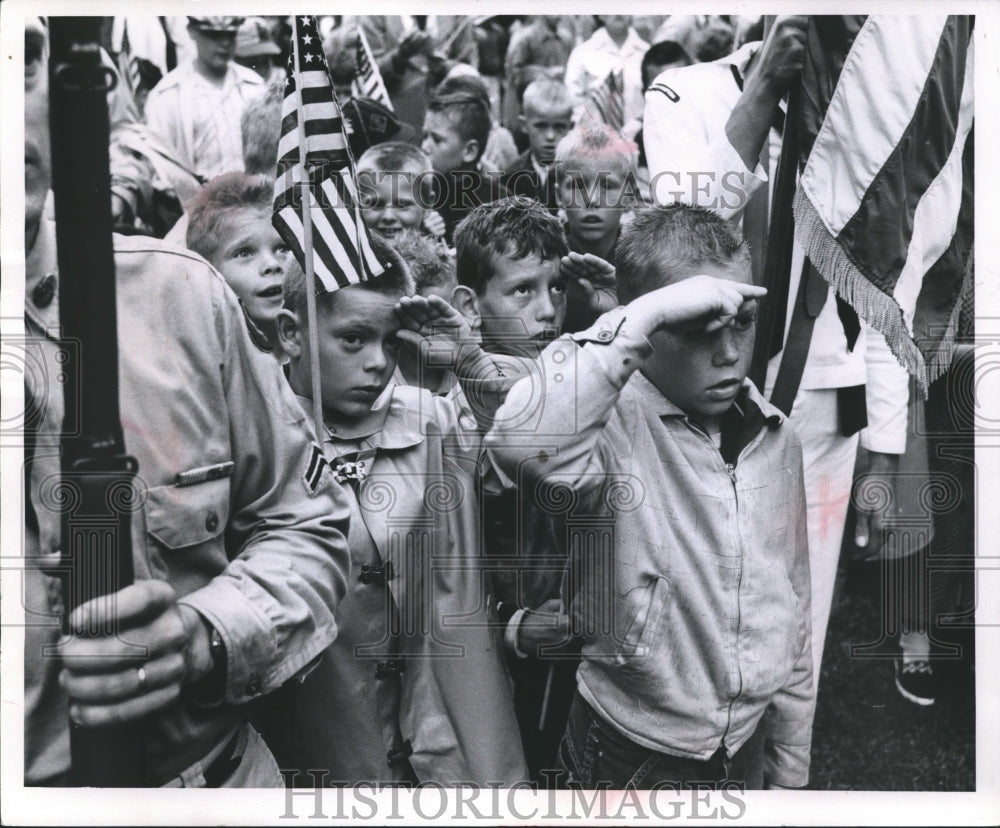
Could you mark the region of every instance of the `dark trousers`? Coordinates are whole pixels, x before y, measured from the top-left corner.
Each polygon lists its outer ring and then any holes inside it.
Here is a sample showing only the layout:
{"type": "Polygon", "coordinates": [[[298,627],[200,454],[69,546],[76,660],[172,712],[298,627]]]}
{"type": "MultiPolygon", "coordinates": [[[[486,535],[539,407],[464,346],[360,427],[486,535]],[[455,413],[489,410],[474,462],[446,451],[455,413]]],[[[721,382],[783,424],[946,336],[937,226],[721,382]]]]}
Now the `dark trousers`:
{"type": "Polygon", "coordinates": [[[764,729],[760,724],[749,740],[730,757],[722,746],[708,760],[695,760],[650,750],[629,740],[598,715],[577,692],[571,706],[566,731],[559,750],[558,763],[563,774],[560,781],[560,787],[579,787],[589,790],[602,787],[617,790],[628,788],[643,789],[662,787],[706,786],[717,789],[725,785],[742,785],[746,790],[763,789],[764,729]]]}

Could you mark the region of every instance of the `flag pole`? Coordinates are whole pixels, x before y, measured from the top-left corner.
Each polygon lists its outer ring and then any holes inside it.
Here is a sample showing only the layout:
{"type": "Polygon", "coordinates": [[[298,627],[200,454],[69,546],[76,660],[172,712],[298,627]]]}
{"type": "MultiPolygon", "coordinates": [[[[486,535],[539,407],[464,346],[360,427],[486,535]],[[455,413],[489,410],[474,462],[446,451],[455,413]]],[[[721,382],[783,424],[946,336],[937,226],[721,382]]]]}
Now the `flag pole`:
{"type": "Polygon", "coordinates": [[[310,375],[313,419],[318,439],[323,442],[325,430],[322,406],[319,358],[316,297],[311,214],[312,196],[307,167],[307,142],[305,133],[299,47],[298,22],[293,15],[293,66],[297,95],[297,124],[300,159],[299,168],[301,176],[302,201],[303,250],[306,280],[306,309],[308,333],[308,346],[310,357],[310,375]]]}

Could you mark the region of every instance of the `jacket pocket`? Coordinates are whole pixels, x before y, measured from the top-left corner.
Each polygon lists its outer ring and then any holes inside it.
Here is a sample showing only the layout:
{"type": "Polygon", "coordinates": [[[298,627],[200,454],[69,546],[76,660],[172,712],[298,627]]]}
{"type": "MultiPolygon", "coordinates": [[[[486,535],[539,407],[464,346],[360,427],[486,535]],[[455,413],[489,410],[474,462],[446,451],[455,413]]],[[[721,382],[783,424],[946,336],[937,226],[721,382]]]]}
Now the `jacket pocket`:
{"type": "Polygon", "coordinates": [[[176,549],[197,545],[216,537],[223,532],[228,522],[230,503],[230,479],[209,480],[188,486],[171,485],[156,487],[149,490],[146,504],[146,525],[148,534],[165,548],[176,549]]]}
{"type": "Polygon", "coordinates": [[[619,667],[639,662],[650,657],[654,643],[657,639],[666,610],[670,592],[670,582],[666,577],[656,576],[644,587],[622,596],[618,600],[627,602],[621,617],[627,624],[616,655],[615,662],[619,667]]]}

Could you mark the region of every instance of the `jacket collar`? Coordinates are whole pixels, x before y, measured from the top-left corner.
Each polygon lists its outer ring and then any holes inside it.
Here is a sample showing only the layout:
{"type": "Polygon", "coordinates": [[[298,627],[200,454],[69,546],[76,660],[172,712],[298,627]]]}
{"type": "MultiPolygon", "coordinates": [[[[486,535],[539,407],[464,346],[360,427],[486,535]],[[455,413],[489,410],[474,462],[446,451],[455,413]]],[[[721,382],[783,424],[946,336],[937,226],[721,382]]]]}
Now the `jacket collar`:
{"type": "MultiPolygon", "coordinates": [[[[335,419],[326,413],[324,441],[336,445],[343,443],[359,443],[366,448],[394,450],[408,448],[423,443],[424,437],[415,412],[419,407],[410,405],[402,398],[406,394],[393,381],[376,400],[368,414],[358,420],[347,422],[335,419]]],[[[311,400],[299,396],[299,401],[307,412],[311,407],[311,400]]]]}
{"type": "MultiPolygon", "coordinates": [[[[780,425],[786,418],[782,411],[768,402],[749,379],[745,379],[734,404],[738,409],[740,416],[745,418],[756,409],[762,415],[764,424],[773,429],[780,425]]],[[[660,392],[641,372],[637,371],[629,381],[642,401],[643,408],[661,417],[669,417],[686,418],[686,413],[660,392]]]]}

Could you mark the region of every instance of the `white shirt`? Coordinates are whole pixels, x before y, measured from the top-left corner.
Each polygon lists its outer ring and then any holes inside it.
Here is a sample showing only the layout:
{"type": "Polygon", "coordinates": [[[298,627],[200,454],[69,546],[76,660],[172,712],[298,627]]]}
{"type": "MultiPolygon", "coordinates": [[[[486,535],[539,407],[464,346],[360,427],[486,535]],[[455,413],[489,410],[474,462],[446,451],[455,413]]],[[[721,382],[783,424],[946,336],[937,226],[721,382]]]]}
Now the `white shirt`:
{"type": "Polygon", "coordinates": [[[149,94],[145,111],[148,127],[176,149],[178,156],[188,167],[208,179],[228,171],[244,169],[240,120],[245,102],[265,90],[264,81],[256,72],[231,62],[222,85],[217,85],[200,74],[191,61],[170,72],[149,94]]]}
{"type": "MultiPolygon", "coordinates": [[[[740,224],[747,199],[758,187],[769,184],[780,152],[781,136],[774,128],[769,133],[770,170],[764,170],[760,163],[751,171],[726,137],[725,125],[742,93],[732,70],[734,65],[743,79],[748,63],[761,44],[756,41],[717,61],[667,70],[655,79],[646,94],[644,141],[651,180],[650,193],[655,203],[690,203],[711,209],[740,224]]],[[[837,312],[835,294],[831,291],[816,321],[800,389],[828,389],[867,384],[869,426],[861,437],[866,448],[891,454],[905,451],[908,375],[893,357],[884,338],[865,323],[853,351],[848,351],[846,337],[837,312]]],[[[797,241],[793,246],[786,333],[804,262],[804,251],[797,241]]],[[[782,354],[771,359],[765,386],[768,392],[773,386],[782,354]]]]}
{"type": "Polygon", "coordinates": [[[579,122],[584,113],[589,92],[599,87],[611,71],[623,70],[624,92],[624,126],[622,132],[628,137],[632,138],[641,126],[643,109],[641,66],[642,57],[650,46],[631,27],[620,48],[611,38],[602,26],[586,41],[575,47],[568,59],[565,76],[565,81],[574,103],[574,121],[579,122]]]}

